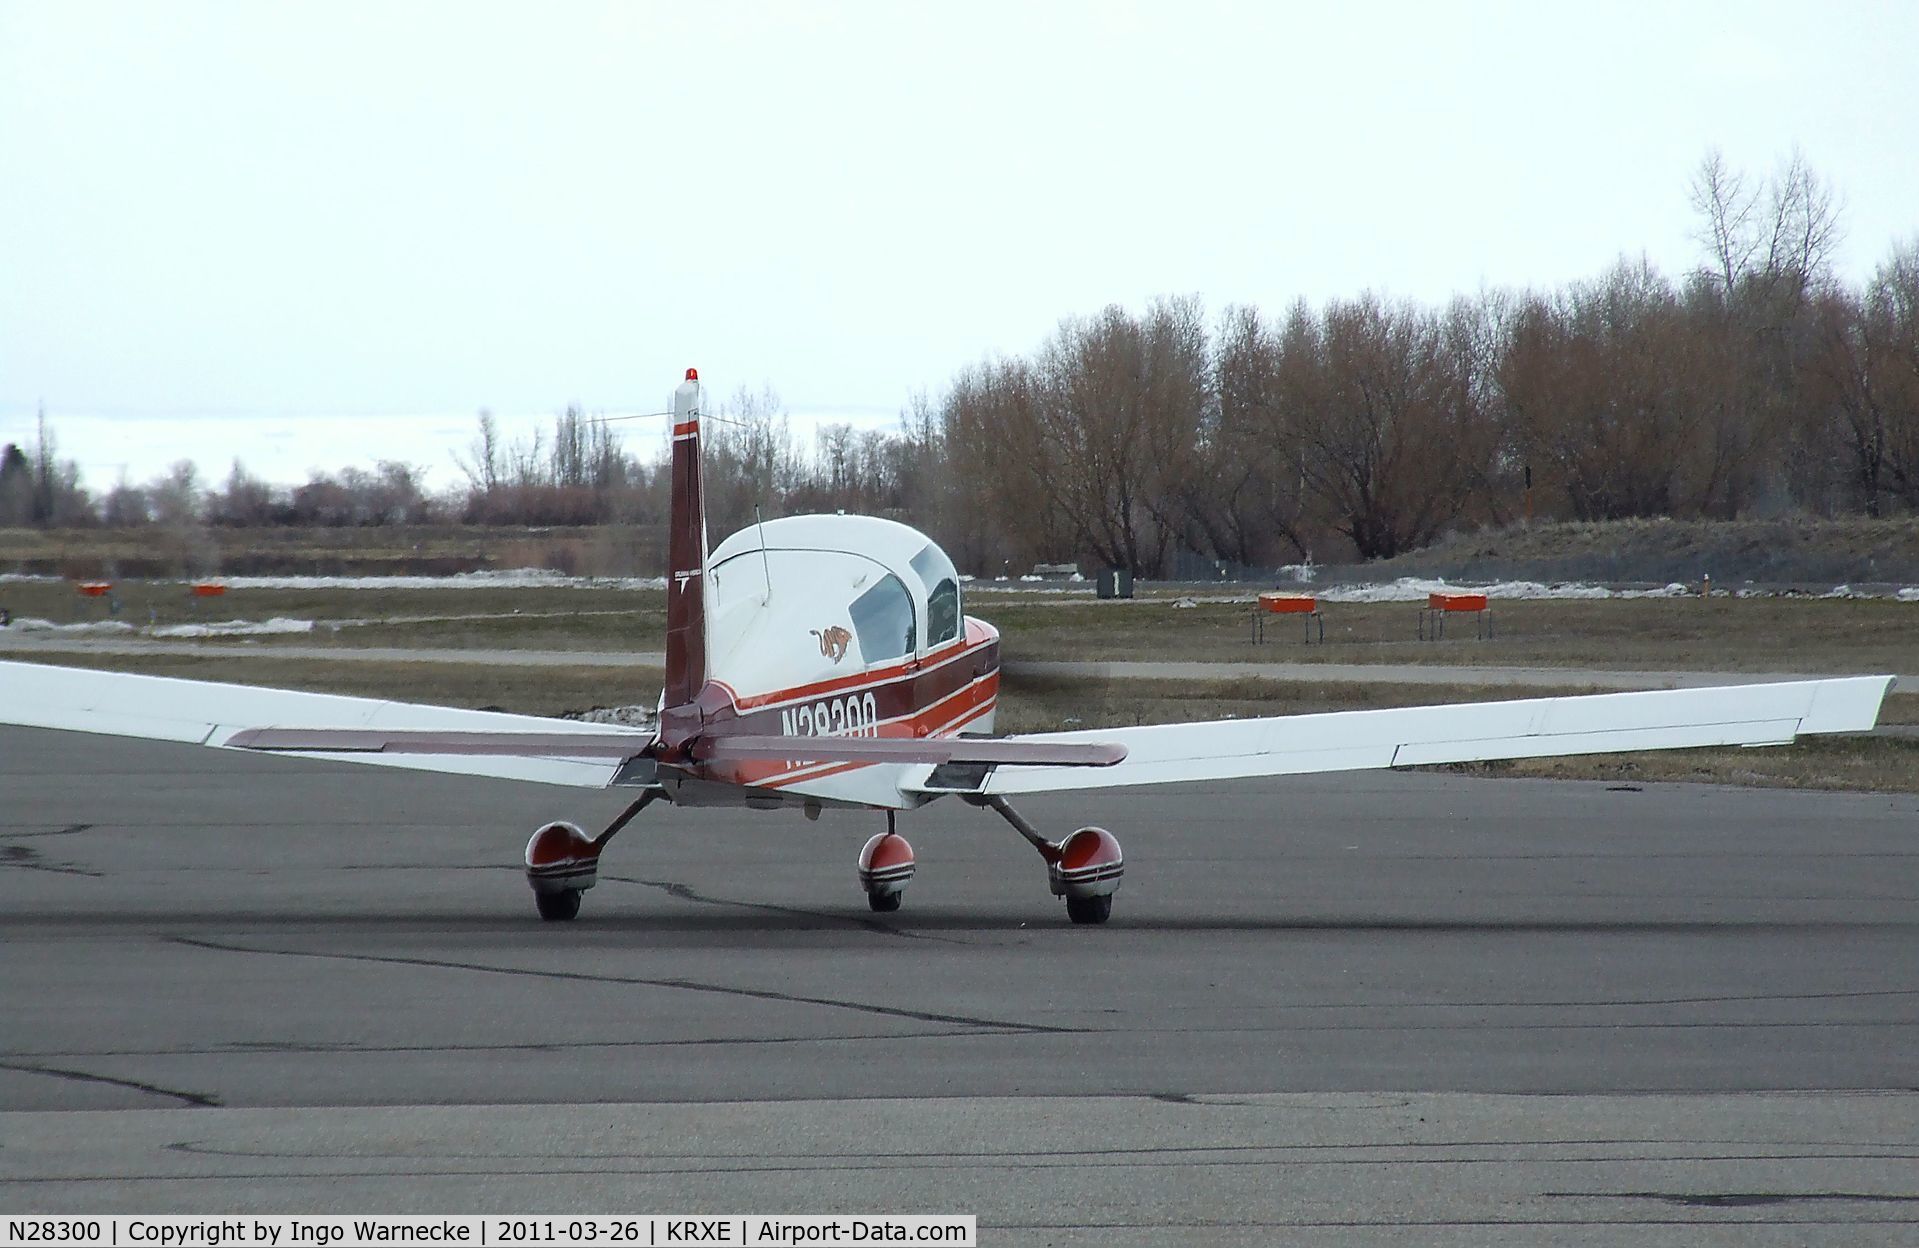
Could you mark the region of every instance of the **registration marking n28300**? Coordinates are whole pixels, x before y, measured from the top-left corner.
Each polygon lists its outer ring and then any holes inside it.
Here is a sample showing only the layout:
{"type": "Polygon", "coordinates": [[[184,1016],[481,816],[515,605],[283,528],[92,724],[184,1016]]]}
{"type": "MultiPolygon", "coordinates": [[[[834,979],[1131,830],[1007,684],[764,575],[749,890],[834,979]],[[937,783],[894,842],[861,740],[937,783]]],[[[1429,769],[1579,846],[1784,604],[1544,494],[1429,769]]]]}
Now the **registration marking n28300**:
{"type": "Polygon", "coordinates": [[[782,711],[782,733],[788,736],[826,736],[869,737],[878,736],[878,718],[874,693],[867,693],[823,700],[782,711]]]}

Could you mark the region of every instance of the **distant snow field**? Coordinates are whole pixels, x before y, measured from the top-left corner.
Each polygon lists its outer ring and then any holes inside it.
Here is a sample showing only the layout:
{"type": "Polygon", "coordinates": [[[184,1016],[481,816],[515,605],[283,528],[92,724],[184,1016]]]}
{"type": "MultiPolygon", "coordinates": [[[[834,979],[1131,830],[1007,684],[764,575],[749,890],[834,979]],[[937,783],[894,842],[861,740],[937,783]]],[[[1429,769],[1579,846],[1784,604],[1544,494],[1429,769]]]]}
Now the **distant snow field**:
{"type": "Polygon", "coordinates": [[[115,620],[68,623],[60,623],[36,617],[13,619],[9,630],[23,633],[47,633],[64,636],[143,636],[157,638],[198,638],[301,634],[311,632],[315,626],[314,620],[276,617],[263,621],[232,620],[228,621],[140,627],[127,622],[115,620]]]}

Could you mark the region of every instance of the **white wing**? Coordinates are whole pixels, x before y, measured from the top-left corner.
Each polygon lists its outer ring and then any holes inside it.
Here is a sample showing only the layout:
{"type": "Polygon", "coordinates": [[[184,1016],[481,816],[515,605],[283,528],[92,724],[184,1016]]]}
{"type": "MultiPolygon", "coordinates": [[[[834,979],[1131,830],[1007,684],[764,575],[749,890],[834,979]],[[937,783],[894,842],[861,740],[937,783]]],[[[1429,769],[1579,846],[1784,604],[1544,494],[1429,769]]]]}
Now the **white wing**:
{"type": "Polygon", "coordinates": [[[1005,794],[1518,758],[1711,746],[1785,744],[1800,734],[1867,731],[1872,727],[1892,676],[1872,676],[1667,691],[1636,692],[1024,735],[1010,740],[1040,743],[1108,743],[1124,746],[1128,755],[1117,765],[1096,768],[948,766],[916,768],[901,787],[910,792],[1005,794]]]}
{"type": "Polygon", "coordinates": [[[652,734],[561,720],[361,698],[0,661],[0,723],[295,754],[304,757],[595,787],[612,784],[626,760],[642,752],[652,734]]]}

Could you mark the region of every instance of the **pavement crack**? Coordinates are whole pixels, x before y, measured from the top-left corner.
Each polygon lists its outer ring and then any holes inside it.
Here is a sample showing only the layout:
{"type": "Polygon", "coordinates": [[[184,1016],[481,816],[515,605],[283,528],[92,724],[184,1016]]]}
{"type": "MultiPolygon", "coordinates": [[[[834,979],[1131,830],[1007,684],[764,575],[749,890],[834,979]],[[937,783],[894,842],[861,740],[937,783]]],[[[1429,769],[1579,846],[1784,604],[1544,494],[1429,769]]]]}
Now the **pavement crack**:
{"type": "Polygon", "coordinates": [[[96,825],[89,823],[79,823],[56,829],[44,829],[29,831],[12,831],[0,832],[0,839],[10,840],[43,837],[72,835],[92,830],[96,825]]]}
{"type": "MultiPolygon", "coordinates": [[[[14,1059],[48,1056],[97,1058],[214,1057],[261,1055],[341,1055],[484,1053],[552,1053],[612,1050],[866,1043],[884,1043],[901,1039],[897,1034],[882,1032],[843,1032],[827,1034],[718,1036],[693,1036],[680,1038],[476,1043],[372,1044],[353,1042],[309,1042],[276,1040],[236,1041],[221,1045],[158,1049],[118,1049],[54,1054],[14,1053],[14,1059]]],[[[913,1039],[957,1038],[1019,1033],[1012,1030],[1000,1031],[969,1027],[961,1029],[914,1032],[913,1039]]]]}
{"type": "Polygon", "coordinates": [[[1801,1203],[1838,1202],[1893,1203],[1919,1203],[1919,1194],[1835,1192],[1719,1192],[1691,1193],[1647,1192],[1546,1192],[1541,1194],[1548,1198],[1642,1200],[1651,1200],[1687,1208],[1746,1208],[1801,1203]]]}
{"type": "Polygon", "coordinates": [[[0,1069],[79,1082],[96,1083],[133,1090],[150,1095],[177,1100],[190,1107],[211,1108],[220,1106],[220,1100],[214,1095],[171,1089],[140,1081],[57,1067],[0,1060],[0,1069]]]}
{"type": "MultiPolygon", "coordinates": [[[[101,879],[103,873],[66,863],[46,862],[35,847],[10,843],[0,843],[0,866],[101,879]]],[[[90,830],[95,824],[79,823],[56,829],[0,832],[0,842],[10,842],[32,838],[73,835],[90,830]]]]}
{"type": "Polygon", "coordinates": [[[189,937],[172,937],[170,943],[212,951],[267,956],[335,960],[455,970],[560,981],[654,987],[799,1005],[814,1005],[918,1022],[957,1025],[980,1030],[1026,1034],[1082,1034],[1088,1029],[925,1011],[838,998],[820,997],[677,978],[655,978],[548,969],[503,966],[432,958],[260,948],[189,937]]]}

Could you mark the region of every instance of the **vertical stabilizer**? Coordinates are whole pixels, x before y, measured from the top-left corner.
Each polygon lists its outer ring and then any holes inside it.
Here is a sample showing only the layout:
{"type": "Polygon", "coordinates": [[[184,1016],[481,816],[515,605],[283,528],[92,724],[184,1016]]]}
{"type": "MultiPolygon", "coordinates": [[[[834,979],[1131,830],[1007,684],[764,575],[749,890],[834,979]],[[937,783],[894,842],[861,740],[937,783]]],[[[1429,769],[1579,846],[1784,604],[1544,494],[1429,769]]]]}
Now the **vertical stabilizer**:
{"type": "Polygon", "coordinates": [[[671,499],[667,593],[665,707],[685,706],[694,700],[707,679],[706,580],[708,548],[704,508],[701,457],[701,424],[703,393],[696,370],[689,368],[672,401],[671,499]]]}

